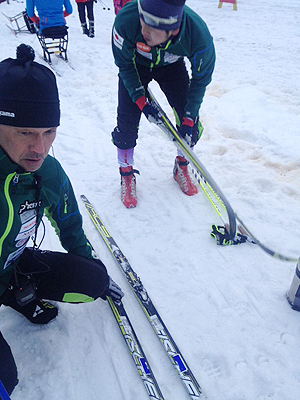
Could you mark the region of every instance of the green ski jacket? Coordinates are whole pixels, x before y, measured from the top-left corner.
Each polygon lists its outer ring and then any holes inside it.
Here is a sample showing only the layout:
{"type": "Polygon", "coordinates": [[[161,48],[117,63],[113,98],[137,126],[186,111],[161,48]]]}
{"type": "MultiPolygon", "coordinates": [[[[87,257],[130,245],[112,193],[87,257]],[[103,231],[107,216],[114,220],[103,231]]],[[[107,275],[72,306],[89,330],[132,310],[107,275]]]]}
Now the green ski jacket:
{"type": "Polygon", "coordinates": [[[16,164],[11,161],[4,151],[0,147],[0,295],[7,289],[15,264],[25,248],[29,239],[35,234],[37,209],[39,214],[38,225],[44,214],[48,217],[58,236],[64,249],[71,253],[91,258],[91,249],[88,244],[82,228],[82,219],[70,181],[60,164],[56,159],[48,155],[39,170],[33,173],[25,172],[16,164]],[[41,187],[40,192],[36,181],[39,180],[41,187]]]}
{"type": "Polygon", "coordinates": [[[189,7],[184,6],[183,18],[179,33],[162,46],[151,47],[146,44],[141,33],[141,27],[137,2],[133,1],[120,10],[115,19],[112,35],[112,47],[115,63],[119,69],[119,75],[128,91],[133,103],[140,97],[145,95],[145,91],[141,84],[137,70],[135,65],[139,64],[153,68],[159,68],[177,61],[182,58],[187,57],[191,65],[191,76],[190,85],[187,96],[187,102],[184,114],[193,118],[197,116],[206,90],[206,86],[210,83],[215,63],[215,51],[213,43],[213,39],[204,21],[193,11],[189,7]]]}

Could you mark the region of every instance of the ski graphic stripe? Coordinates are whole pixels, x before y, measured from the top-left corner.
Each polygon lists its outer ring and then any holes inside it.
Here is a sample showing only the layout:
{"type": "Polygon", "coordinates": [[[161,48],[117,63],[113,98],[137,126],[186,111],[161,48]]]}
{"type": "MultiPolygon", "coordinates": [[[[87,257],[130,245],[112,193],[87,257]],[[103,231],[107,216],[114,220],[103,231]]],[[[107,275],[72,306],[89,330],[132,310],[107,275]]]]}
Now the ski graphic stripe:
{"type": "MultiPolygon", "coordinates": [[[[164,400],[164,398],[153,372],[148,361],[138,338],[135,332],[132,324],[121,300],[119,301],[115,301],[109,296],[107,296],[107,300],[117,322],[122,335],[125,341],[138,373],[142,380],[150,399],[155,400],[164,400]]],[[[97,257],[93,246],[87,238],[89,245],[90,245],[94,255],[97,257]]]]}
{"type": "Polygon", "coordinates": [[[150,399],[161,400],[165,400],[161,392],[157,382],[148,362],[144,352],[139,341],[132,325],[126,312],[123,304],[121,301],[117,302],[113,301],[109,296],[107,299],[115,317],[118,324],[123,337],[126,343],[133,360],[140,376],[143,382],[150,399]]]}

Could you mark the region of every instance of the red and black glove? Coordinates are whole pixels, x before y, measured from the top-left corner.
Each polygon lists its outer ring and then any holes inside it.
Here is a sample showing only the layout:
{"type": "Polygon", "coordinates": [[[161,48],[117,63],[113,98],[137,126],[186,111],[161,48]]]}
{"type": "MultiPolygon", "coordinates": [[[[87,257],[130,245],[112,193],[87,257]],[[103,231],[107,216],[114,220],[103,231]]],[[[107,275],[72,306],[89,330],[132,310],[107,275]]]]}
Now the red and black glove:
{"type": "Polygon", "coordinates": [[[136,100],[136,104],[146,117],[150,123],[158,123],[160,120],[160,115],[159,111],[148,102],[145,96],[141,96],[140,98],[136,100]]]}

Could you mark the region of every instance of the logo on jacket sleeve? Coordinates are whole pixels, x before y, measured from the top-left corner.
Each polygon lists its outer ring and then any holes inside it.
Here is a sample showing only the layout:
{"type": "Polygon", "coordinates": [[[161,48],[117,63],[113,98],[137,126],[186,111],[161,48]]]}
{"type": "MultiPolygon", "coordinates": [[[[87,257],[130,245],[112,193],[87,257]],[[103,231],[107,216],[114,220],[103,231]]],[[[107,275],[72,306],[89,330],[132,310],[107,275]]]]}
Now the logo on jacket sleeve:
{"type": "Polygon", "coordinates": [[[114,26],[113,33],[113,41],[114,45],[120,49],[121,51],[123,48],[124,38],[120,35],[119,34],[116,30],[114,26]]]}
{"type": "Polygon", "coordinates": [[[177,62],[181,57],[182,59],[182,56],[177,55],[167,52],[165,52],[164,57],[164,62],[170,64],[177,62]]]}

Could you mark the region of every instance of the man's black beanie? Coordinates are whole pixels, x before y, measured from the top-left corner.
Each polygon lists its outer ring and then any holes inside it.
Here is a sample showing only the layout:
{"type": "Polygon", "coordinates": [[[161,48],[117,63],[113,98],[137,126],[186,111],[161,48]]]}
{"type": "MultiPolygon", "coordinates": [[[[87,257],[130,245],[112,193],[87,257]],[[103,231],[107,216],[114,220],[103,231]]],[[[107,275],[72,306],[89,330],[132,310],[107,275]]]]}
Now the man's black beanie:
{"type": "Polygon", "coordinates": [[[60,122],[60,111],[58,91],[55,76],[50,69],[34,61],[35,54],[33,48],[22,43],[17,49],[17,59],[10,58],[3,60],[0,64],[0,124],[21,127],[47,128],[59,126],[60,122]]]}

